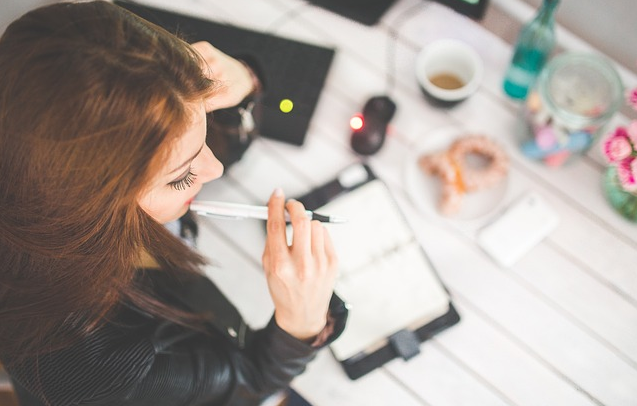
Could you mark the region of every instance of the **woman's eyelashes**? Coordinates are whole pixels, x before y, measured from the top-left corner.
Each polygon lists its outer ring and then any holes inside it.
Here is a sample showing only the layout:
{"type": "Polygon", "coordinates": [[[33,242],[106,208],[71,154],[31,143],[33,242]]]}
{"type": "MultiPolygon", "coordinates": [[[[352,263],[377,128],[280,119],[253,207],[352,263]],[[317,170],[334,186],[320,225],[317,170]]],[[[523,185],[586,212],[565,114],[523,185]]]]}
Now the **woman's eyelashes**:
{"type": "Polygon", "coordinates": [[[190,170],[189,170],[185,176],[180,179],[170,182],[169,185],[170,186],[174,189],[179,191],[183,191],[184,190],[188,187],[192,186],[197,175],[190,170]]]}

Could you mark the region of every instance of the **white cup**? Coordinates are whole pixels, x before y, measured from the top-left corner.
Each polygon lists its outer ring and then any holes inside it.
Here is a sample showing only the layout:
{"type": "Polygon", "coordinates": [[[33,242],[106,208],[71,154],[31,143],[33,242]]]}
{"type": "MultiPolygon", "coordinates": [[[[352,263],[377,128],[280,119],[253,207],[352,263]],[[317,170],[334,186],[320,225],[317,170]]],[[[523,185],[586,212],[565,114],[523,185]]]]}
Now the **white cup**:
{"type": "Polygon", "coordinates": [[[416,77],[421,88],[430,101],[436,105],[451,106],[467,98],[477,90],[482,80],[484,68],[482,59],[474,49],[465,43],[454,39],[440,39],[429,44],[422,49],[417,56],[416,63],[416,77]]]}

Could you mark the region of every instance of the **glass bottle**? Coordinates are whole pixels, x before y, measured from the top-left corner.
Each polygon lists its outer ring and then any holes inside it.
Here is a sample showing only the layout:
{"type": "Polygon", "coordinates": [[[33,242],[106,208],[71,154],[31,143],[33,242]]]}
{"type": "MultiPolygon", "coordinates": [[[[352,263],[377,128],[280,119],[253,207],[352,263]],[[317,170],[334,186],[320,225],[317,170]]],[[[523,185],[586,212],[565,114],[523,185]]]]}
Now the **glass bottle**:
{"type": "Polygon", "coordinates": [[[535,18],[523,26],[517,39],[512,59],[505,76],[503,86],[505,93],[514,99],[525,99],[529,88],[534,84],[535,80],[545,63],[555,45],[554,16],[559,0],[544,0],[535,18]]]}

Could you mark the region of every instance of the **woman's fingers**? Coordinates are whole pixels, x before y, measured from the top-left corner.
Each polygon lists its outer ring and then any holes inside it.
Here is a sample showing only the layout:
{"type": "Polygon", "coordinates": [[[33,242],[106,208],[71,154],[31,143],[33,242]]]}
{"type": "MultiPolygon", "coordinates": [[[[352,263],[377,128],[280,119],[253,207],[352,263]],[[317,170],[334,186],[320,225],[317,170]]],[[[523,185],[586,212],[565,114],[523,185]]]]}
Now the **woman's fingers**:
{"type": "Polygon", "coordinates": [[[191,45],[200,55],[203,59],[206,65],[201,68],[205,68],[207,73],[209,77],[212,77],[213,67],[215,66],[218,59],[217,57],[220,51],[219,51],[213,46],[208,42],[204,41],[200,41],[192,44],[191,45]]]}
{"type": "Polygon", "coordinates": [[[203,59],[204,65],[202,67],[207,76],[217,82],[218,86],[217,90],[214,95],[205,100],[206,111],[211,111],[216,109],[232,107],[240,103],[253,89],[254,83],[249,69],[243,63],[224,53],[207,42],[203,41],[192,44],[192,46],[200,55],[203,59]]]}
{"type": "Polygon", "coordinates": [[[287,210],[289,214],[293,230],[292,253],[298,257],[309,259],[312,253],[311,246],[311,222],[305,211],[303,204],[295,200],[289,200],[286,205],[287,210]]]}
{"type": "Polygon", "coordinates": [[[325,325],[327,308],[333,290],[336,271],[336,257],[332,243],[326,228],[320,223],[309,219],[302,203],[292,200],[286,202],[280,189],[273,193],[268,203],[268,215],[266,244],[263,256],[263,264],[270,292],[275,308],[275,318],[278,325],[294,337],[305,340],[318,334],[325,325]],[[291,246],[287,245],[285,213],[287,208],[293,228],[293,241],[291,246]]]}
{"type": "Polygon", "coordinates": [[[338,263],[338,258],[330,235],[328,232],[324,232],[324,245],[325,251],[327,258],[328,263],[328,267],[334,271],[336,271],[338,263]]]}
{"type": "Polygon", "coordinates": [[[302,203],[292,199],[286,202],[282,191],[278,189],[273,192],[268,203],[267,237],[263,257],[264,264],[269,270],[273,270],[286,262],[292,264],[298,276],[304,279],[310,274],[317,272],[321,274],[329,268],[334,270],[336,263],[336,255],[331,238],[323,225],[317,221],[310,220],[302,203]],[[285,215],[286,209],[293,229],[292,245],[288,246],[285,215]]]}
{"type": "Polygon", "coordinates": [[[316,220],[311,221],[311,248],[312,254],[317,261],[324,262],[326,255],[324,233],[325,235],[325,230],[322,224],[316,220]]]}
{"type": "Polygon", "coordinates": [[[266,244],[266,253],[269,251],[273,251],[280,255],[287,252],[286,226],[284,205],[285,199],[283,192],[280,188],[276,188],[272,194],[268,203],[267,237],[266,244]]]}

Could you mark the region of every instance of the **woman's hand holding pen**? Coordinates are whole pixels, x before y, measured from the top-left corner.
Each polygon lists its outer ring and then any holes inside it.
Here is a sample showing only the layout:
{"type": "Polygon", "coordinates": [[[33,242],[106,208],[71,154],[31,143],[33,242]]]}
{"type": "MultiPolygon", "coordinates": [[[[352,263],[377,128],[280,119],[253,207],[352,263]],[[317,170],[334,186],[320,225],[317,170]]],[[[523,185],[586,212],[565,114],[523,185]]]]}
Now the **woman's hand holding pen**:
{"type": "Polygon", "coordinates": [[[329,302],[333,291],[337,269],[337,260],[330,236],[327,231],[320,222],[308,218],[301,203],[290,199],[286,204],[282,191],[278,188],[272,195],[268,203],[269,217],[267,224],[267,235],[263,258],[263,264],[269,288],[275,307],[275,320],[280,327],[291,335],[302,340],[310,339],[318,334],[325,326],[329,302]],[[288,247],[286,236],[286,223],[284,218],[285,208],[289,212],[293,229],[293,243],[288,247]]]}
{"type": "Polygon", "coordinates": [[[229,108],[237,105],[254,90],[254,82],[251,73],[243,63],[222,52],[207,42],[202,41],[191,44],[192,46],[202,57],[206,65],[204,68],[211,79],[215,80],[221,85],[213,97],[206,100],[206,111],[212,111],[218,109],[229,108]]]}

